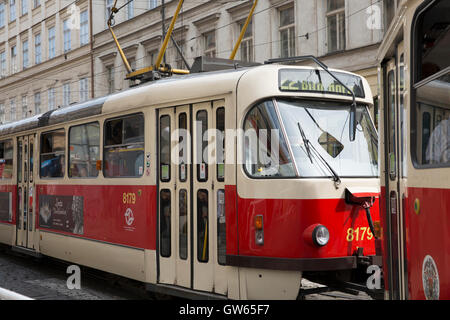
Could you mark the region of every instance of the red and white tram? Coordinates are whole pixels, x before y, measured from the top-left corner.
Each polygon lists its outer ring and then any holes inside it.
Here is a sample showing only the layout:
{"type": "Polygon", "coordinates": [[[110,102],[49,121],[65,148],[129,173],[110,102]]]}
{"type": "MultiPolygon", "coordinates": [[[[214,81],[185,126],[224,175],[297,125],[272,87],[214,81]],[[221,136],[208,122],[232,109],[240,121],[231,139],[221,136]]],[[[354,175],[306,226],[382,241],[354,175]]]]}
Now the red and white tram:
{"type": "Polygon", "coordinates": [[[375,240],[367,222],[372,219],[376,227],[379,220],[379,181],[377,135],[369,111],[373,104],[370,88],[365,78],[344,71],[332,70],[335,80],[325,69],[272,64],[262,66],[176,77],[147,84],[113,95],[55,110],[16,122],[0,126],[0,242],[23,252],[45,255],[142,281],[151,290],[176,294],[235,299],[294,299],[298,296],[303,272],[354,272],[359,262],[375,261],[375,240]],[[353,115],[357,123],[353,140],[350,133],[352,95],[345,87],[353,88],[356,103],[353,115]],[[371,208],[367,216],[362,202],[370,202],[371,208]]]}
{"type": "Polygon", "coordinates": [[[450,252],[450,239],[448,235],[450,231],[450,119],[450,2],[446,0],[410,0],[401,2],[396,15],[379,50],[380,73],[382,100],[380,111],[380,164],[382,189],[381,214],[384,260],[385,296],[391,299],[450,299],[450,252]]]}

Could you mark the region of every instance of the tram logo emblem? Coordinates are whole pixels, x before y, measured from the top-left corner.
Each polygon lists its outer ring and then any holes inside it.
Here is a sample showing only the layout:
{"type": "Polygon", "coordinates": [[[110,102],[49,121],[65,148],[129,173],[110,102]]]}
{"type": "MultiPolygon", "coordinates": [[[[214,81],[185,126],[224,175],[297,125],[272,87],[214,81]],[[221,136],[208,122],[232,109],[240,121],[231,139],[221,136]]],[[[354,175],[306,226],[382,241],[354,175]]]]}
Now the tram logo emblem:
{"type": "Polygon", "coordinates": [[[134,220],[134,215],[131,209],[129,208],[128,207],[124,215],[125,216],[125,220],[127,225],[130,226],[133,224],[134,220]]]}
{"type": "Polygon", "coordinates": [[[422,273],[423,287],[425,296],[427,300],[439,300],[439,279],[438,270],[436,265],[433,259],[429,254],[423,259],[422,273]]]}

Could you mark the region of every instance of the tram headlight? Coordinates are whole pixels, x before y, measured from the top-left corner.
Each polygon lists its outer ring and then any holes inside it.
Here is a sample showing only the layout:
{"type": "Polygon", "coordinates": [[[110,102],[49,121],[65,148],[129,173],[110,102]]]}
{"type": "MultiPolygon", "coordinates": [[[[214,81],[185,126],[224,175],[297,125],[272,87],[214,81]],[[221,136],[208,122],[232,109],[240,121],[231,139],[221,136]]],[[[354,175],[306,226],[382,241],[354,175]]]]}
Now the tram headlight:
{"type": "Polygon", "coordinates": [[[315,227],[312,233],[312,239],[314,244],[321,247],[327,244],[329,240],[329,233],[328,229],[324,226],[323,225],[319,225],[315,227]]]}

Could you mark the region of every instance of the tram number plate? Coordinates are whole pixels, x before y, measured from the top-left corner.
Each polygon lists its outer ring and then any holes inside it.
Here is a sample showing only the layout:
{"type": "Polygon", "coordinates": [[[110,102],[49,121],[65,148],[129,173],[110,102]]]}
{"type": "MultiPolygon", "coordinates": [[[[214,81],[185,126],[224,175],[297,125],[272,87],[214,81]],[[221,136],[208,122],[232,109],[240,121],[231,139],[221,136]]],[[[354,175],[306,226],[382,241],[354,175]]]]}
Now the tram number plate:
{"type": "Polygon", "coordinates": [[[136,194],[134,193],[123,193],[122,198],[124,204],[135,204],[136,202],[136,194]]]}
{"type": "Polygon", "coordinates": [[[373,235],[369,227],[358,227],[356,228],[348,228],[346,234],[346,241],[350,242],[355,240],[358,241],[369,240],[373,239],[373,235]]]}

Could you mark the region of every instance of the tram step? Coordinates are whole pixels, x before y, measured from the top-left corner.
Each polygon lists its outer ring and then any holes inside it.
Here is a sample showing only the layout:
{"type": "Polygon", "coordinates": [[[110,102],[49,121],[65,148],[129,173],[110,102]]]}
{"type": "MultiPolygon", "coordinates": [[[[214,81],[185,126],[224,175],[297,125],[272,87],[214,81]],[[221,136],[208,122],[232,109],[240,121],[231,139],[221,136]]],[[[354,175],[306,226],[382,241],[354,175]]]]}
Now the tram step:
{"type": "Polygon", "coordinates": [[[35,251],[35,250],[23,247],[17,246],[12,246],[11,249],[14,253],[15,252],[19,253],[24,254],[35,257],[36,258],[40,258],[42,257],[41,253],[35,251]]]}
{"type": "Polygon", "coordinates": [[[174,296],[194,300],[225,300],[228,298],[225,296],[213,293],[193,290],[188,288],[180,287],[175,285],[163,284],[151,284],[147,283],[146,286],[147,291],[151,291],[151,292],[174,296]]]}

